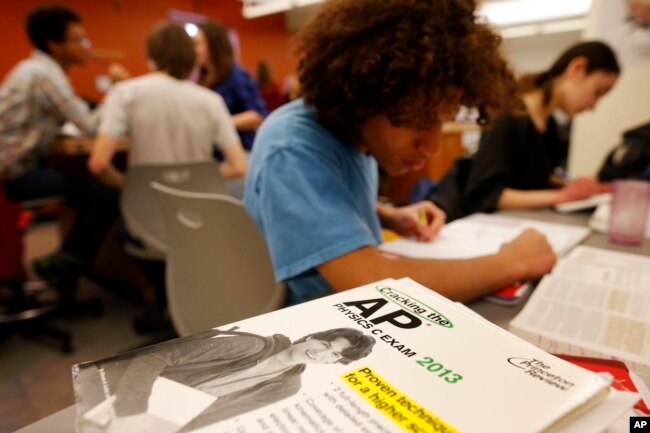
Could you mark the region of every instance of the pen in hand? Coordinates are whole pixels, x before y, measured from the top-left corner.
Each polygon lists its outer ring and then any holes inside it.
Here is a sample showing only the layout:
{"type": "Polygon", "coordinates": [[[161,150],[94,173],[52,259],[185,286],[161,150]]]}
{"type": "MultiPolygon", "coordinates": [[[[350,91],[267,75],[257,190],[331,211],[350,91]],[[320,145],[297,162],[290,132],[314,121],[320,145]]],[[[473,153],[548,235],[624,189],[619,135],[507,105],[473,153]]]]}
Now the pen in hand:
{"type": "Polygon", "coordinates": [[[431,202],[424,201],[418,204],[419,205],[417,210],[420,229],[421,230],[418,234],[417,238],[421,241],[431,241],[436,237],[446,221],[446,213],[431,202]]]}
{"type": "Polygon", "coordinates": [[[421,208],[419,209],[418,210],[418,215],[419,219],[423,224],[428,225],[429,223],[429,219],[426,210],[427,209],[421,208]]]}

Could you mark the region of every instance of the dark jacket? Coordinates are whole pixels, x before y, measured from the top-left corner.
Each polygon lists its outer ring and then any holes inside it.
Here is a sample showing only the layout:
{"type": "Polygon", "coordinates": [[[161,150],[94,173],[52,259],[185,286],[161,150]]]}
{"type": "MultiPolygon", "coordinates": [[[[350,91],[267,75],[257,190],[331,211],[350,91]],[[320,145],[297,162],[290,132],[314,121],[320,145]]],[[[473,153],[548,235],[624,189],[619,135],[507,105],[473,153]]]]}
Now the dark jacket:
{"type": "Polygon", "coordinates": [[[457,160],[438,185],[431,190],[427,197],[447,212],[447,221],[451,221],[476,212],[492,212],[496,210],[498,201],[505,188],[524,190],[546,189],[552,186],[550,180],[554,170],[561,158],[561,142],[554,119],[550,118],[544,133],[538,131],[529,116],[515,116],[511,114],[503,114],[494,121],[492,126],[482,133],[478,150],[472,157],[457,160]]]}

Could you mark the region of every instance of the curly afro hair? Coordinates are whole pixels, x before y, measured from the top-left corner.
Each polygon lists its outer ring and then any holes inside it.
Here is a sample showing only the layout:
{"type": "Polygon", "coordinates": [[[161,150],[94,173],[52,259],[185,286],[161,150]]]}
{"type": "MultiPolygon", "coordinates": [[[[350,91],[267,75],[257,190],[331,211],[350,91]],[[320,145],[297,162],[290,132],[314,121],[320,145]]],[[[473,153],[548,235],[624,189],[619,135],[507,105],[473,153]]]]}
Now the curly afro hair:
{"type": "Polygon", "coordinates": [[[437,109],[441,104],[462,105],[479,108],[480,124],[501,109],[512,106],[516,88],[511,70],[499,53],[500,38],[485,25],[478,22],[474,12],[476,5],[474,0],[330,0],[323,5],[317,14],[297,36],[295,49],[299,58],[298,73],[306,103],[315,108],[318,121],[334,130],[349,134],[356,130],[367,120],[378,115],[386,115],[393,125],[426,130],[439,122],[437,109]]]}

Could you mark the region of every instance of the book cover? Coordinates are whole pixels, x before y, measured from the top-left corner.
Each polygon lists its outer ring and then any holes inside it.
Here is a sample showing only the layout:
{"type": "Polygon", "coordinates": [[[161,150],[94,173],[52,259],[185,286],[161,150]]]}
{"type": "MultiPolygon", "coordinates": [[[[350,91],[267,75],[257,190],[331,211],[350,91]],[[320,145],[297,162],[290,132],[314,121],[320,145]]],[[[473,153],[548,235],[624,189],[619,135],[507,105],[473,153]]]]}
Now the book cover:
{"type": "Polygon", "coordinates": [[[531,284],[527,282],[518,282],[496,291],[488,295],[483,297],[483,300],[500,305],[513,306],[519,305],[526,297],[530,292],[530,288],[531,284]]]}
{"type": "Polygon", "coordinates": [[[605,398],[610,386],[600,376],[551,355],[476,316],[443,297],[411,281],[386,280],[183,338],[177,339],[107,359],[74,365],[73,380],[77,402],[77,427],[80,432],[300,432],[405,432],[526,433],[555,431],[605,398]]]}

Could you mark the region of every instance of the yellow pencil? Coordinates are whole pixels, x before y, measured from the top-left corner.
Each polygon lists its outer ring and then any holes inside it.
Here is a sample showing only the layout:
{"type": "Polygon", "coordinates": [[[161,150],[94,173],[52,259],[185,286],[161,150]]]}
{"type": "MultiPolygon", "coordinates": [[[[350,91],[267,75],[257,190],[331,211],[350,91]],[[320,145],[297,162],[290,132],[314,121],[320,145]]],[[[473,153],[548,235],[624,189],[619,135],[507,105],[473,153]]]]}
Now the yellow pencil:
{"type": "Polygon", "coordinates": [[[428,217],[425,209],[424,208],[420,208],[418,211],[418,213],[420,221],[426,225],[430,224],[429,223],[428,217]]]}

